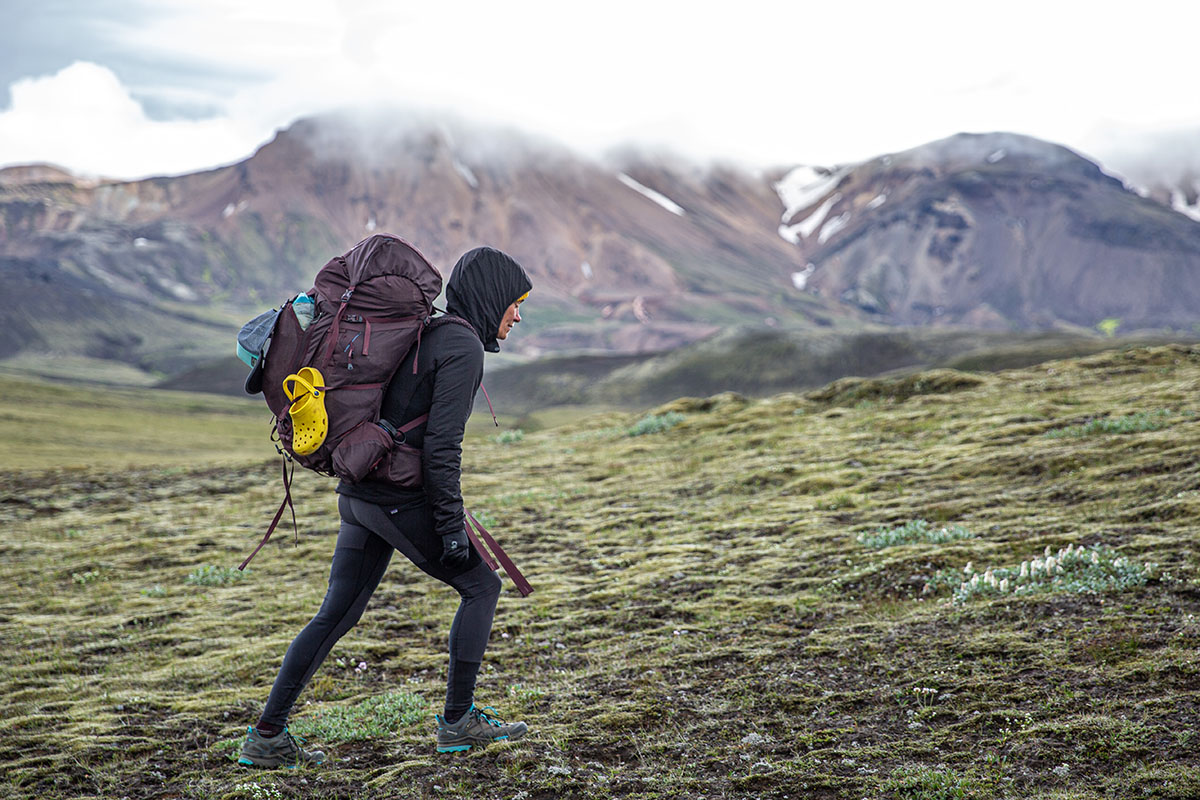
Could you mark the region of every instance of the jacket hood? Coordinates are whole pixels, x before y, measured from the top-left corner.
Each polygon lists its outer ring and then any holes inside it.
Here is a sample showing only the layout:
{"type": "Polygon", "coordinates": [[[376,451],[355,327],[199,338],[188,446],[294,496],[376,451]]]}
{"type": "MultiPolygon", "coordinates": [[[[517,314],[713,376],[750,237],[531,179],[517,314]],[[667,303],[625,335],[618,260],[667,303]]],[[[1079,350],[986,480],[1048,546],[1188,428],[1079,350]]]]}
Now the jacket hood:
{"type": "Polygon", "coordinates": [[[471,323],[483,344],[485,351],[499,352],[497,336],[500,323],[509,306],[532,289],[532,282],[520,264],[507,254],[489,247],[480,247],[467,252],[458,260],[446,285],[447,310],[449,314],[460,317],[471,323]]]}

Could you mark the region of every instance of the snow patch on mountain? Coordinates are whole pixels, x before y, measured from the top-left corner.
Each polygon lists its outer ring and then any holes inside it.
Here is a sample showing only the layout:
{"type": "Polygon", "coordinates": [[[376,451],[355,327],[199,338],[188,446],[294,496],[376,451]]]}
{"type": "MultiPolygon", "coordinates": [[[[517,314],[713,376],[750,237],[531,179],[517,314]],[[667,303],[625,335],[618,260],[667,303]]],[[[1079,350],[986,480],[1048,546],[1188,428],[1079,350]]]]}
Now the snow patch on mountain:
{"type": "Polygon", "coordinates": [[[779,231],[781,237],[793,244],[798,244],[803,239],[808,239],[821,227],[833,206],[841,199],[841,193],[836,193],[828,198],[812,213],[799,222],[789,226],[781,224],[779,231]]]}
{"type": "Polygon", "coordinates": [[[1195,220],[1200,221],[1200,180],[1193,182],[1191,195],[1195,198],[1194,202],[1188,203],[1188,194],[1181,188],[1176,188],[1171,191],[1171,207],[1175,210],[1195,220]]]}
{"type": "Polygon", "coordinates": [[[803,271],[793,272],[791,276],[794,288],[802,292],[805,289],[808,278],[815,270],[815,266],[812,262],[808,263],[803,271]]]}
{"type": "Polygon", "coordinates": [[[473,189],[477,189],[479,185],[478,179],[470,168],[464,162],[454,158],[453,163],[454,168],[458,173],[467,183],[473,189]]]}
{"type": "Polygon", "coordinates": [[[828,221],[822,228],[818,236],[818,242],[822,244],[847,226],[852,216],[850,212],[846,212],[828,221]]]}
{"type": "Polygon", "coordinates": [[[773,185],[785,208],[781,221],[786,225],[799,212],[811,206],[835,188],[850,168],[831,170],[821,167],[801,166],[793,169],[773,185]]]}
{"type": "Polygon", "coordinates": [[[641,184],[625,173],[618,173],[618,178],[623,184],[646,197],[672,213],[683,217],[686,212],[682,207],[662,194],[641,184]]]}
{"type": "Polygon", "coordinates": [[[866,206],[866,210],[873,210],[883,205],[887,199],[887,193],[881,193],[871,200],[866,206]]]}
{"type": "Polygon", "coordinates": [[[248,207],[248,201],[242,200],[236,204],[230,203],[226,205],[222,212],[222,218],[228,218],[236,213],[243,211],[248,207]]]}
{"type": "Polygon", "coordinates": [[[798,226],[792,226],[780,225],[778,228],[778,233],[780,237],[791,244],[796,245],[800,244],[800,237],[798,233],[795,229],[798,226]]]}

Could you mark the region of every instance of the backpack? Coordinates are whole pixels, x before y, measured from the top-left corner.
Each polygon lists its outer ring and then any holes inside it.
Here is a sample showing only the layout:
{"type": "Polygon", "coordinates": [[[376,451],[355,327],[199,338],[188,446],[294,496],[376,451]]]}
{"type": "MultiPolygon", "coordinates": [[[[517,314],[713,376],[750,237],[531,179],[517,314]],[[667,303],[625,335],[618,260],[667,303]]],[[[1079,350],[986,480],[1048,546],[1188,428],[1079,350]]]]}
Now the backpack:
{"type": "Polygon", "coordinates": [[[273,436],[285,458],[282,470],[286,496],[261,543],[241,565],[242,570],[266,542],[291,503],[288,461],[320,473],[357,482],[371,473],[406,485],[420,485],[420,451],[394,443],[393,434],[406,431],[426,421],[424,416],[395,429],[378,423],[382,397],[396,370],[412,348],[419,348],[422,333],[430,322],[434,301],[442,289],[442,274],[410,243],[392,235],[376,234],[360,242],[344,255],[333,258],[318,272],[312,290],[284,303],[277,312],[266,312],[248,323],[239,339],[239,351],[252,350],[243,358],[254,366],[246,387],[249,392],[261,391],[274,417],[273,436]],[[301,405],[301,397],[308,406],[322,405],[323,438],[313,450],[305,431],[296,431],[293,407],[301,405]],[[306,379],[315,374],[323,379],[318,387],[306,379]]]}
{"type": "Polygon", "coordinates": [[[403,358],[418,343],[433,310],[433,302],[442,289],[442,275],[418,250],[404,240],[388,235],[374,235],[362,241],[343,256],[332,258],[318,273],[310,296],[316,305],[311,323],[303,330],[292,300],[285,304],[277,318],[263,366],[262,393],[275,418],[275,428],[280,444],[300,465],[320,473],[358,480],[362,475],[347,475],[340,465],[339,451],[353,445],[354,433],[377,422],[383,393],[403,358]],[[288,413],[293,403],[284,382],[305,367],[317,369],[324,380],[322,398],[329,425],[323,441],[313,452],[296,452],[293,419],[288,413]]]}

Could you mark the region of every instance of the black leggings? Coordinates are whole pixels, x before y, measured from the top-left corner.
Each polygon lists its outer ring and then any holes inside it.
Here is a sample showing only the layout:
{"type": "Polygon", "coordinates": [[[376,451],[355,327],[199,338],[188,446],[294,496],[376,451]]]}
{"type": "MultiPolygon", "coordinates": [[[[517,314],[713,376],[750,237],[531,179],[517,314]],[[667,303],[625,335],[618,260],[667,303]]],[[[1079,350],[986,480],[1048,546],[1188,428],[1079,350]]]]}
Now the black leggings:
{"type": "Polygon", "coordinates": [[[466,565],[451,571],[441,565],[442,542],[434,530],[432,513],[427,502],[395,509],[340,495],[338,504],[341,521],[330,574],[329,586],[320,610],[289,646],[259,722],[284,726],[298,697],[335,643],[357,623],[388,565],[393,551],[398,549],[423,571],[458,590],[461,601],[450,630],[447,711],[463,710],[471,704],[475,676],[487,645],[501,585],[499,577],[484,563],[474,548],[466,565]]]}

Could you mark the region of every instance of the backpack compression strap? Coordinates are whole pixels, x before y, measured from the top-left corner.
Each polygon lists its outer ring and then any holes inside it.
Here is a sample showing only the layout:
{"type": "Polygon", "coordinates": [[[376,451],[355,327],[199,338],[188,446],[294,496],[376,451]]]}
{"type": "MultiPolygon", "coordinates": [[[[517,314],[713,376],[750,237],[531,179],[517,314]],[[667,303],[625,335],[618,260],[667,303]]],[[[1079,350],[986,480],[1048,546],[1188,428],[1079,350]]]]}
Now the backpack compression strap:
{"type": "MultiPolygon", "coordinates": [[[[298,539],[298,530],[296,524],[295,512],[290,493],[291,477],[287,469],[288,460],[285,456],[282,462],[282,473],[285,492],[285,496],[264,536],[256,548],[238,567],[239,572],[244,570],[254,556],[265,546],[281,519],[285,508],[290,508],[294,527],[298,539]]],[[[294,461],[292,467],[294,473],[294,461]]]]}
{"type": "Polygon", "coordinates": [[[470,512],[464,509],[466,520],[465,526],[468,537],[492,570],[497,570],[497,558],[507,574],[517,587],[519,592],[523,597],[533,593],[533,588],[505,552],[495,540],[470,512]],[[473,530],[472,525],[484,540],[495,557],[491,557],[482,545],[473,530]]]}

